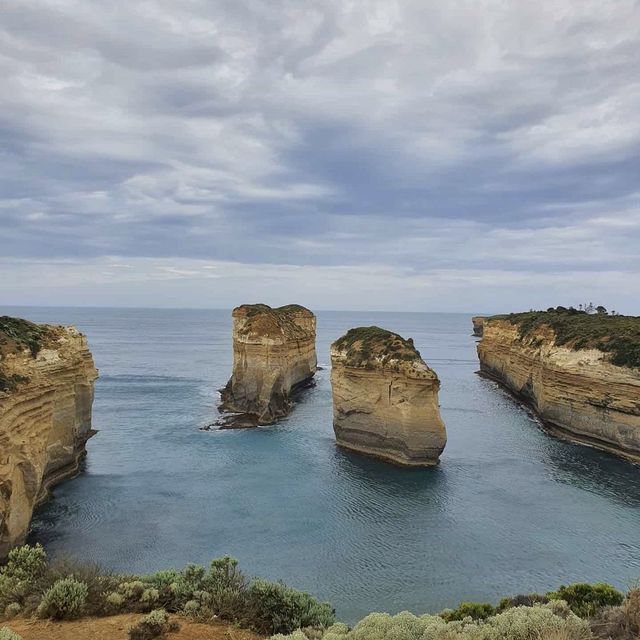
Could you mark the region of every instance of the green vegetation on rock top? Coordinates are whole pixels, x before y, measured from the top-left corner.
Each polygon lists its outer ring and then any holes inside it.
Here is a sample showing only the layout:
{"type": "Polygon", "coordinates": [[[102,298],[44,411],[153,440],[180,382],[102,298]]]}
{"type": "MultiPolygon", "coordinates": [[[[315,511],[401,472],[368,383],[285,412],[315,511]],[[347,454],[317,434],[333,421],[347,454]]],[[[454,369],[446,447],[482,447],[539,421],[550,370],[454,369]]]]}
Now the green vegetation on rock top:
{"type": "Polygon", "coordinates": [[[390,360],[411,362],[416,361],[421,361],[421,355],[414,345],[412,339],[405,339],[395,333],[375,326],[353,328],[333,343],[332,348],[344,353],[348,364],[352,366],[366,366],[370,361],[375,360],[383,364],[390,360]]]}
{"type": "Polygon", "coordinates": [[[604,313],[590,314],[571,308],[560,307],[544,311],[534,311],[493,316],[488,321],[498,319],[507,320],[517,326],[521,338],[532,337],[538,329],[547,326],[555,332],[555,344],[575,350],[586,349],[596,349],[608,354],[612,364],[631,368],[640,367],[640,316],[608,315],[604,313]]]}
{"type": "Polygon", "coordinates": [[[51,327],[40,325],[34,323],[23,319],[6,316],[0,316],[0,353],[5,353],[12,350],[16,353],[27,348],[33,357],[37,355],[41,348],[45,340],[51,333],[51,327]]]}

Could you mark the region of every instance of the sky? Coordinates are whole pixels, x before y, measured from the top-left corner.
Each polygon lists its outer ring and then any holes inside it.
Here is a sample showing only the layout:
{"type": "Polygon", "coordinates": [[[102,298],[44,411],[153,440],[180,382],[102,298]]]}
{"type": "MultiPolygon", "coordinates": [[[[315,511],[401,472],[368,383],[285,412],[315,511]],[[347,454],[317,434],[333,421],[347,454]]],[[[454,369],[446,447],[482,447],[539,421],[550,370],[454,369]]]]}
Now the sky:
{"type": "Polygon", "coordinates": [[[2,0],[0,7],[0,304],[227,308],[245,302],[300,303],[315,309],[498,312],[593,302],[624,313],[640,314],[640,1],[625,0],[179,0],[2,0]]]}

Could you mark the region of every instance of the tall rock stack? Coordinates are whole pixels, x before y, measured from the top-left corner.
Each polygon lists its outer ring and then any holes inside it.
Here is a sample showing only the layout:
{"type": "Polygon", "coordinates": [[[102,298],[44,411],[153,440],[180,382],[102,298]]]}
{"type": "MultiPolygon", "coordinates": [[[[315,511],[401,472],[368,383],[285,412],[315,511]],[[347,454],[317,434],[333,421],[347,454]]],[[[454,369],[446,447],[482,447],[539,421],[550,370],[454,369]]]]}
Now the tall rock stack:
{"type": "Polygon", "coordinates": [[[337,445],[401,465],[412,466],[435,466],[446,444],[446,430],[439,411],[438,394],[440,383],[436,374],[423,360],[411,341],[379,327],[362,327],[351,329],[331,346],[334,428],[337,445]]]}
{"type": "Polygon", "coordinates": [[[85,443],[93,434],[91,420],[94,382],[98,375],[85,337],[72,327],[59,327],[32,324],[28,321],[0,316],[0,559],[13,546],[23,542],[28,531],[34,507],[46,498],[50,486],[78,472],[80,462],[86,453],[85,443]]]}
{"type": "Polygon", "coordinates": [[[231,378],[221,393],[222,399],[220,410],[237,414],[222,424],[228,427],[239,427],[271,424],[289,413],[295,393],[311,382],[317,368],[315,341],[316,337],[316,319],[313,313],[301,305],[290,305],[274,308],[261,304],[239,306],[233,310],[233,370],[231,378]]]}

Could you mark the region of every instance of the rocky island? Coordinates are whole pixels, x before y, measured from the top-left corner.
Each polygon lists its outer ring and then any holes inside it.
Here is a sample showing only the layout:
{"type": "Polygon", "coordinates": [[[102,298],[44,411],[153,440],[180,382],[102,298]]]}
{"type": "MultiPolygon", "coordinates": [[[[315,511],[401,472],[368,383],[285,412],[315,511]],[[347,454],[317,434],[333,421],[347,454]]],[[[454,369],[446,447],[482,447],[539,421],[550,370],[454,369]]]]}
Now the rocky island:
{"type": "Polygon", "coordinates": [[[84,336],[72,327],[38,325],[24,320],[2,316],[0,320],[0,558],[4,557],[11,547],[22,542],[27,534],[34,508],[46,498],[50,486],[76,473],[85,454],[85,443],[93,433],[91,421],[94,382],[98,374],[84,336]]]}
{"type": "Polygon", "coordinates": [[[317,368],[317,361],[315,345],[316,333],[316,317],[311,311],[299,305],[288,305],[274,309],[264,304],[240,305],[233,310],[233,373],[226,386],[221,392],[222,402],[219,409],[234,414],[224,419],[220,425],[227,428],[246,427],[271,424],[289,413],[295,393],[311,382],[317,368]]]}
{"type": "Polygon", "coordinates": [[[378,327],[362,327],[351,329],[331,346],[334,429],[338,445],[405,466],[436,466],[446,443],[446,430],[439,411],[438,394],[440,383],[435,372],[427,366],[410,339],[406,340],[399,335],[378,327]]]}
{"type": "Polygon", "coordinates": [[[477,348],[482,373],[498,382],[534,411],[541,420],[545,429],[560,437],[599,448],[640,463],[640,318],[616,315],[592,314],[560,307],[542,312],[532,312],[490,317],[485,320],[483,337],[477,348]]]}

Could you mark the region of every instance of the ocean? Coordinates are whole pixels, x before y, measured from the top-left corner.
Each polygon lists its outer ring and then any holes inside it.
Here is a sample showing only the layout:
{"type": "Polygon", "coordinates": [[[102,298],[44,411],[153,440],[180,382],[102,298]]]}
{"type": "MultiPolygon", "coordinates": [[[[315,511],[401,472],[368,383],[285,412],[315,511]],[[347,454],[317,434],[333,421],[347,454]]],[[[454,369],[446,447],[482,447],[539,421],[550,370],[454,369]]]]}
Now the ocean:
{"type": "Polygon", "coordinates": [[[640,578],[640,468],[589,448],[562,442],[543,433],[528,413],[494,383],[479,377],[470,315],[429,313],[318,312],[318,371],[316,386],[305,392],[289,417],[275,426],[241,431],[200,431],[217,417],[218,389],[227,382],[232,362],[230,310],[182,310],[4,307],[1,312],[41,322],[74,324],[87,334],[100,377],[96,385],[93,426],[100,431],[89,443],[85,468],[79,476],[56,487],[51,500],[35,515],[31,540],[43,542],[52,555],[70,554],[121,572],[145,572],[233,555],[248,574],[281,580],[331,602],[342,620],[352,623],[372,611],[434,612],[464,600],[496,601],[503,595],[547,590],[572,581],[608,581],[621,588],[640,578]],[[402,469],[336,448],[333,433],[328,345],[351,327],[376,324],[411,338],[441,380],[441,409],[449,440],[437,469],[402,469]]]}

